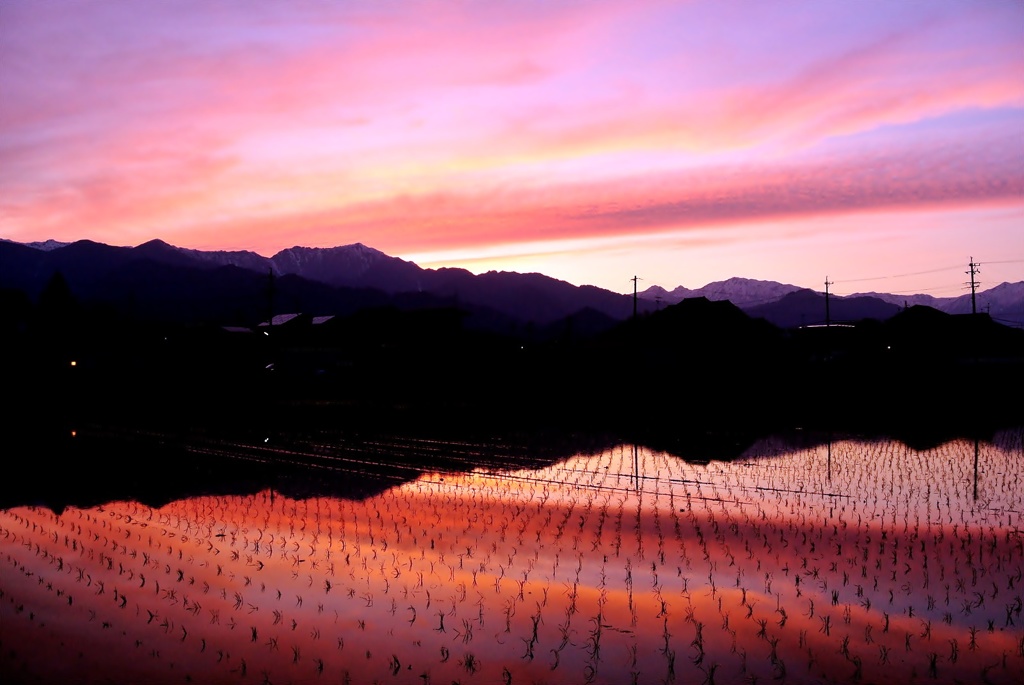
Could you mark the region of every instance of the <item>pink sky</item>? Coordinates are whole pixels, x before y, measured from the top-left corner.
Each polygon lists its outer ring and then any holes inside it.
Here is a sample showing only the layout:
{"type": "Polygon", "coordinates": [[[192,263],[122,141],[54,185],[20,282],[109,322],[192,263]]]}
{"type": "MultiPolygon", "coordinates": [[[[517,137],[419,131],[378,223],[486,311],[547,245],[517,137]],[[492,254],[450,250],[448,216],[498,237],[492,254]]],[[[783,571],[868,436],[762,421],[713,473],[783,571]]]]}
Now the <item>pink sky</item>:
{"type": "Polygon", "coordinates": [[[0,2],[0,237],[18,241],[91,239],[126,246],[158,238],[187,248],[253,250],[265,255],[296,245],[325,247],[359,242],[427,266],[533,271],[625,292],[634,273],[647,285],[696,287],[735,275],[820,288],[827,275],[840,295],[865,290],[960,295],[969,258],[982,263],[982,286],[1024,279],[1024,4],[1010,0],[943,2],[672,2],[604,1],[298,2],[77,0],[76,2],[0,2]]]}

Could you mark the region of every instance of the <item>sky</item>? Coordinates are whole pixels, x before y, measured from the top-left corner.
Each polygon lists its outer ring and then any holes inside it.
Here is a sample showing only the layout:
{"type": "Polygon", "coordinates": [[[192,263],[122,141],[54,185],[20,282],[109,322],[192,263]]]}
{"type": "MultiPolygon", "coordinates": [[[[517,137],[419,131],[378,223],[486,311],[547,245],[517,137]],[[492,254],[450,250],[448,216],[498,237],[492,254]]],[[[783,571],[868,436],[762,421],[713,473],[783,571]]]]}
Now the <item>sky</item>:
{"type": "Polygon", "coordinates": [[[155,238],[192,249],[251,250],[267,256],[291,246],[328,247],[360,243],[425,266],[533,272],[622,292],[653,285],[697,287],[734,276],[783,282],[843,294],[872,291],[962,295],[970,260],[981,264],[981,287],[1024,280],[1024,6],[1020,0],[703,1],[591,0],[297,0],[39,1],[0,1],[0,237],[21,242],[86,239],[134,246],[155,238]]]}

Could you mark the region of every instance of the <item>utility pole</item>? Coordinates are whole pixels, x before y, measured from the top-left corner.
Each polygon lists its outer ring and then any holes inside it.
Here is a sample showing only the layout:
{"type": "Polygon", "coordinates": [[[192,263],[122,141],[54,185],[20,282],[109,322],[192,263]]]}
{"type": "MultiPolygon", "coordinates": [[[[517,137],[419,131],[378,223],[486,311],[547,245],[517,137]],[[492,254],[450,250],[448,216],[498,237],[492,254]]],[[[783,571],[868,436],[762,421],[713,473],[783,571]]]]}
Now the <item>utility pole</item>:
{"type": "Polygon", "coordinates": [[[826,275],[825,286],[825,298],[826,320],[826,327],[829,328],[831,323],[830,314],[830,299],[829,286],[834,284],[834,282],[830,282],[826,275]]]}
{"type": "Polygon", "coordinates": [[[973,263],[973,257],[971,257],[971,261],[969,263],[969,269],[967,273],[970,277],[970,281],[972,309],[972,315],[976,315],[976,287],[981,284],[975,280],[975,276],[980,273],[980,263],[973,263]]]}
{"type": "Polygon", "coordinates": [[[631,279],[634,285],[633,300],[633,319],[635,322],[637,315],[637,301],[638,297],[637,292],[637,284],[638,280],[642,280],[638,276],[634,275],[635,276],[631,279]]]}

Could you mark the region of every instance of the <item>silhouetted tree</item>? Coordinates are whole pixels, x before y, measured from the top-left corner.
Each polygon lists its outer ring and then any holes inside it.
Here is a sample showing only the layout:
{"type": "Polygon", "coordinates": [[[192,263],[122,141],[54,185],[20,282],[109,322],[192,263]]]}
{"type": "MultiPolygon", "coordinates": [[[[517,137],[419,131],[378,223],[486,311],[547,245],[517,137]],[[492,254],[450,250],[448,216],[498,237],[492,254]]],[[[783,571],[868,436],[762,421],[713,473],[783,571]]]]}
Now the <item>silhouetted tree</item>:
{"type": "Polygon", "coordinates": [[[38,350],[55,361],[59,360],[61,364],[70,359],[77,345],[81,323],[81,308],[74,297],[66,280],[61,272],[55,272],[48,282],[40,295],[35,312],[33,330],[38,350]]]}
{"type": "Polygon", "coordinates": [[[41,293],[37,307],[37,319],[45,325],[46,321],[61,322],[68,322],[78,316],[79,307],[63,274],[57,270],[49,280],[41,293]]]}

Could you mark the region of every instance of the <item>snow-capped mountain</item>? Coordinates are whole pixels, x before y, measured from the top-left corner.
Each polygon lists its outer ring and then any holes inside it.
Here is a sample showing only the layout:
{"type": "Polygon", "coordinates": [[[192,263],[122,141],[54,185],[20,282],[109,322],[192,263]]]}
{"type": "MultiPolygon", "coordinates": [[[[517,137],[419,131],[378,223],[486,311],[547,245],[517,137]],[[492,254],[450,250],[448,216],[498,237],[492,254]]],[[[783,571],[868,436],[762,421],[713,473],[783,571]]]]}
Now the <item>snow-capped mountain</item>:
{"type": "Polygon", "coordinates": [[[665,304],[674,304],[689,298],[704,297],[712,301],[728,300],[740,308],[748,308],[777,301],[788,294],[803,289],[797,286],[768,281],[734,277],[724,281],[716,281],[697,289],[690,289],[680,286],[669,292],[658,286],[653,286],[638,294],[640,298],[665,304]]]}
{"type": "MultiPolygon", "coordinates": [[[[997,312],[1001,315],[1016,316],[1017,320],[1024,319],[1024,282],[1011,283],[1005,282],[990,289],[978,293],[975,298],[978,311],[988,311],[995,317],[997,312]]],[[[969,313],[972,311],[971,294],[965,294],[953,299],[939,308],[948,313],[953,314],[969,313]]]]}
{"type": "Polygon", "coordinates": [[[45,241],[38,241],[26,243],[17,243],[14,241],[4,238],[0,238],[0,242],[3,242],[19,244],[43,251],[49,251],[67,246],[70,243],[49,239],[45,241]]]}
{"type": "Polygon", "coordinates": [[[280,251],[269,260],[278,275],[292,274],[336,286],[377,288],[389,292],[416,292],[422,289],[420,276],[423,270],[413,263],[389,256],[382,252],[359,243],[329,248],[310,248],[297,246],[280,251]]]}
{"type": "MultiPolygon", "coordinates": [[[[1024,282],[1011,283],[1005,282],[975,294],[975,303],[978,311],[989,313],[996,318],[1000,317],[1011,318],[1018,321],[1024,320],[1024,282]]],[[[853,297],[867,296],[882,300],[902,307],[924,305],[951,314],[966,314],[972,311],[971,295],[967,293],[956,297],[939,298],[921,294],[909,296],[870,292],[848,296],[853,297]]]]}
{"type": "Polygon", "coordinates": [[[172,248],[198,261],[215,266],[222,266],[231,265],[257,271],[265,271],[272,266],[272,261],[252,251],[206,251],[184,248],[172,247],[172,248]]]}
{"type": "Polygon", "coordinates": [[[275,276],[296,275],[306,279],[334,286],[357,287],[371,287],[391,292],[415,291],[419,289],[418,275],[422,270],[414,264],[390,256],[360,243],[329,248],[310,248],[297,246],[283,250],[268,258],[251,251],[208,251],[177,247],[160,240],[151,240],[133,249],[136,253],[163,263],[183,265],[202,265],[211,267],[232,266],[263,273],[272,272],[275,276]]]}
{"type": "Polygon", "coordinates": [[[297,246],[280,251],[271,258],[279,273],[291,273],[308,274],[319,273],[323,276],[317,280],[327,281],[338,278],[341,271],[347,279],[357,279],[381,261],[389,259],[384,253],[359,243],[350,245],[328,248],[309,248],[297,246]]]}

